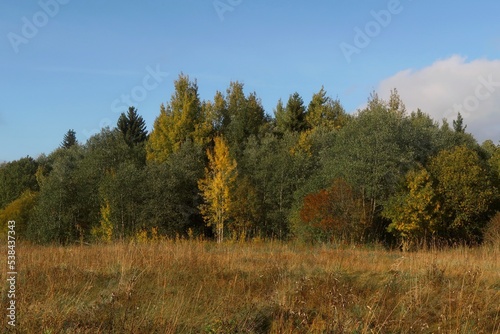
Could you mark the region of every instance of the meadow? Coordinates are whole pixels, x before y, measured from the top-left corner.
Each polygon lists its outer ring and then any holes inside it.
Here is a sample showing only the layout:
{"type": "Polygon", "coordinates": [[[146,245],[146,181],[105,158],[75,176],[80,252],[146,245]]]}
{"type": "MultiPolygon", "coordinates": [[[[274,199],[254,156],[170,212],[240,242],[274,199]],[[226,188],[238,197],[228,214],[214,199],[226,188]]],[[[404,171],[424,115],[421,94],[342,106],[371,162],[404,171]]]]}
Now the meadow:
{"type": "MultiPolygon", "coordinates": [[[[201,240],[173,240],[141,243],[116,243],[105,245],[41,246],[19,243],[18,248],[17,333],[325,333],[500,333],[500,246],[492,246],[411,252],[389,251],[377,246],[329,245],[316,246],[278,242],[217,243],[201,240]]],[[[2,310],[6,308],[6,284],[2,284],[2,310]]],[[[7,272],[3,269],[1,279],[5,283],[7,272]]],[[[6,269],[6,259],[1,259],[0,266],[6,269]]]]}

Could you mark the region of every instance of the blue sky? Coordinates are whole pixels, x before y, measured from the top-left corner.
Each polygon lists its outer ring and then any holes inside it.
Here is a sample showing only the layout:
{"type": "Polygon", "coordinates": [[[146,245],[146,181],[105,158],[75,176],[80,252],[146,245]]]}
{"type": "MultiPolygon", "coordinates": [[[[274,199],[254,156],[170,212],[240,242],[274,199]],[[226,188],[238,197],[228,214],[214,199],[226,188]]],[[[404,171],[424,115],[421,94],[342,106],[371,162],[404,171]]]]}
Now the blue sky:
{"type": "Polygon", "coordinates": [[[35,157],[42,153],[49,153],[58,147],[67,129],[74,129],[81,143],[103,126],[115,124],[120,111],[126,111],[127,94],[146,121],[150,131],[159,111],[159,105],[169,100],[173,89],[173,82],[181,71],[198,81],[200,98],[211,100],[217,90],[225,91],[231,81],[243,81],[247,93],[255,91],[261,99],[267,113],[271,114],[279,98],[285,99],[297,90],[307,103],[323,84],[331,97],[338,97],[348,111],[354,111],[365,103],[371,91],[376,90],[384,97],[392,87],[398,88],[410,111],[419,106],[438,120],[455,115],[453,105],[468,104],[465,120],[470,122],[469,130],[481,140],[488,138],[500,141],[500,107],[500,22],[498,18],[500,3],[492,0],[471,2],[415,0],[367,1],[220,0],[108,1],[50,0],[31,1],[3,0],[0,5],[0,151],[0,161],[9,161],[28,155],[35,157]],[[482,88],[490,96],[477,100],[469,96],[484,79],[492,84],[482,88]],[[358,50],[346,57],[341,45],[350,45],[358,50]],[[482,130],[488,124],[488,133],[482,130]]]}

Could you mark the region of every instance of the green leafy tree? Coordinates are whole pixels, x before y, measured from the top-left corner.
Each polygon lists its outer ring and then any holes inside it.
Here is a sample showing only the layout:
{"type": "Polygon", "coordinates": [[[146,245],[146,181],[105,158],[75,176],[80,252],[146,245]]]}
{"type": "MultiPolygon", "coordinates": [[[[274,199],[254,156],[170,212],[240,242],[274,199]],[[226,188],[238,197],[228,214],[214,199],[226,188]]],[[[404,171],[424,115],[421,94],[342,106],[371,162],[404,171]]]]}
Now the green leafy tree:
{"type": "Polygon", "coordinates": [[[79,179],[78,174],[79,165],[82,160],[82,148],[79,146],[74,146],[68,149],[61,149],[53,153],[53,159],[52,170],[40,188],[40,192],[34,214],[33,221],[28,227],[27,234],[32,241],[45,243],[56,242],[65,244],[75,241],[81,236],[81,232],[89,222],[90,213],[89,208],[86,204],[89,199],[91,191],[85,186],[89,185],[83,179],[79,179]]]}
{"type": "Polygon", "coordinates": [[[204,173],[204,154],[202,146],[187,140],[177,152],[173,153],[164,163],[152,163],[148,164],[145,171],[146,175],[144,193],[145,197],[141,221],[145,224],[150,224],[143,227],[156,227],[163,233],[171,237],[178,235],[185,235],[189,227],[197,234],[204,234],[204,224],[198,207],[202,201],[198,188],[198,180],[202,178],[204,173]]]}
{"type": "MultiPolygon", "coordinates": [[[[58,149],[43,159],[43,170],[39,169],[40,190],[33,220],[28,229],[28,233],[31,240],[44,243],[48,242],[69,243],[79,240],[89,240],[91,229],[99,223],[102,201],[100,189],[109,176],[120,171],[123,164],[131,164],[140,169],[143,164],[142,158],[138,156],[136,148],[130,148],[125,142],[122,135],[117,129],[111,130],[107,128],[91,137],[84,146],[75,145],[67,149],[58,149]]],[[[131,193],[137,189],[129,189],[131,193]]],[[[117,207],[111,207],[112,212],[117,207]]]]}
{"type": "MultiPolygon", "coordinates": [[[[484,151],[485,158],[487,161],[493,176],[494,183],[497,188],[500,188],[500,146],[496,145],[490,140],[483,143],[482,148],[483,153],[484,151]]],[[[497,202],[497,210],[500,211],[500,208],[497,202]]]]}
{"type": "Polygon", "coordinates": [[[281,139],[277,135],[267,134],[260,140],[254,137],[249,142],[240,166],[240,173],[248,177],[255,191],[257,198],[257,212],[259,217],[256,223],[256,230],[262,237],[284,239],[289,236],[290,231],[289,216],[294,200],[294,194],[300,188],[311,173],[311,160],[308,154],[301,151],[293,152],[294,147],[296,147],[300,137],[299,133],[286,133],[281,139]]]}
{"type": "Polygon", "coordinates": [[[16,221],[16,230],[17,239],[25,238],[25,232],[30,224],[37,198],[37,192],[27,190],[21,194],[19,198],[11,202],[4,208],[0,210],[0,236],[5,238],[7,235],[8,221],[12,220],[16,221]]]}
{"type": "Polygon", "coordinates": [[[239,82],[231,82],[226,92],[225,98],[219,91],[215,97],[215,126],[218,130],[217,132],[226,139],[232,155],[236,160],[240,159],[242,155],[249,137],[258,135],[262,126],[265,122],[265,113],[260,100],[254,92],[246,96],[244,92],[244,85],[239,82]]]}
{"type": "Polygon", "coordinates": [[[441,204],[438,196],[431,176],[425,168],[417,170],[413,170],[408,173],[406,177],[405,191],[398,193],[391,197],[384,207],[383,215],[392,221],[388,227],[388,231],[400,237],[405,248],[428,241],[435,237],[439,237],[440,227],[442,223],[441,204]]]}
{"type": "Polygon", "coordinates": [[[232,222],[230,228],[233,238],[239,238],[240,240],[244,240],[248,237],[252,237],[257,235],[257,223],[259,218],[258,207],[258,198],[256,190],[252,183],[248,177],[239,177],[235,183],[235,188],[232,194],[231,207],[232,222]]]}
{"type": "Polygon", "coordinates": [[[157,227],[161,233],[171,237],[178,235],[185,235],[190,227],[198,235],[204,234],[204,224],[198,207],[202,201],[198,188],[198,180],[203,177],[204,169],[204,155],[202,146],[187,140],[177,152],[173,153],[164,163],[149,163],[145,170],[145,176],[144,193],[145,197],[142,211],[141,220],[145,228],[157,227]]]}
{"type": "Polygon", "coordinates": [[[38,181],[37,183],[36,175],[39,163],[29,156],[24,158],[6,163],[0,165],[0,209],[4,207],[21,196],[21,194],[28,190],[35,191],[39,190],[38,181]]]}
{"type": "MultiPolygon", "coordinates": [[[[399,94],[397,89],[396,88],[392,90],[391,90],[389,99],[387,103],[387,106],[389,111],[394,113],[401,118],[403,118],[406,114],[406,107],[399,94]]],[[[374,95],[376,95],[375,92],[374,95]]]]}
{"type": "Polygon", "coordinates": [[[308,107],[305,119],[310,128],[324,127],[330,130],[339,129],[347,123],[349,118],[339,100],[332,100],[327,94],[323,86],[320,91],[314,94],[308,107]]]}
{"type": "Polygon", "coordinates": [[[437,152],[444,150],[448,150],[458,146],[462,146],[464,145],[472,149],[477,149],[479,145],[475,139],[471,134],[464,132],[459,132],[455,131],[455,129],[451,127],[446,119],[443,119],[435,142],[437,148],[437,152]]]}
{"type": "Polygon", "coordinates": [[[496,146],[492,140],[485,140],[481,145],[481,149],[483,153],[483,155],[486,159],[490,159],[499,151],[499,147],[497,145],[496,146]]]}
{"type": "Polygon", "coordinates": [[[406,180],[405,191],[393,195],[384,208],[384,216],[391,220],[388,230],[401,237],[405,245],[410,246],[416,243],[420,243],[434,238],[448,242],[480,242],[482,230],[495,210],[494,205],[498,197],[492,176],[487,165],[479,156],[477,152],[464,146],[460,146],[447,150],[441,151],[436,157],[431,160],[427,169],[423,168],[408,173],[406,180]]]}
{"type": "Polygon", "coordinates": [[[61,144],[61,148],[65,148],[66,149],[71,147],[77,144],[76,133],[73,129],[70,129],[64,136],[63,141],[61,144]]]}
{"type": "Polygon", "coordinates": [[[123,113],[120,116],[117,122],[117,128],[122,134],[125,141],[129,147],[142,143],[148,138],[147,134],[146,125],[144,119],[139,115],[137,109],[131,105],[128,110],[127,114],[123,113]]]}
{"type": "Polygon", "coordinates": [[[489,219],[492,213],[493,205],[498,197],[498,191],[493,182],[491,174],[486,163],[481,159],[476,151],[464,146],[459,146],[454,148],[440,152],[430,163],[428,169],[437,182],[435,190],[442,204],[443,221],[440,230],[440,234],[453,240],[459,240],[471,242],[476,242],[480,241],[482,229],[489,219]]]}
{"type": "Polygon", "coordinates": [[[284,105],[282,100],[280,98],[274,110],[275,122],[276,129],[278,133],[283,134],[285,130],[285,121],[286,113],[284,105]]]}
{"type": "Polygon", "coordinates": [[[399,115],[388,109],[386,103],[375,96],[370,100],[366,109],[362,111],[340,131],[332,148],[328,153],[324,163],[323,173],[332,179],[341,177],[356,190],[360,193],[366,206],[364,211],[368,215],[364,219],[372,224],[374,236],[382,236],[385,232],[385,227],[378,218],[382,208],[382,204],[389,196],[395,192],[400,180],[413,165],[413,154],[403,143],[402,139],[404,131],[403,121],[399,115]]]}
{"type": "Polygon", "coordinates": [[[222,242],[224,237],[224,226],[231,216],[231,195],[237,175],[236,161],[231,158],[229,152],[229,148],[222,137],[216,137],[214,141],[214,151],[208,150],[207,153],[209,164],[205,172],[205,177],[199,181],[199,187],[205,201],[200,207],[201,212],[208,225],[214,227],[218,243],[222,242]]]}
{"type": "Polygon", "coordinates": [[[88,235],[89,228],[95,227],[99,222],[102,216],[101,209],[108,203],[110,207],[110,221],[114,223],[114,237],[123,238],[135,232],[139,220],[142,191],[145,148],[140,144],[135,144],[130,147],[123,138],[123,133],[117,129],[103,129],[101,132],[90,138],[84,147],[84,156],[78,171],[78,178],[87,180],[85,184],[91,193],[83,203],[87,203],[90,213],[88,225],[85,231],[88,235]]]}
{"type": "MultiPolygon", "coordinates": [[[[142,206],[144,199],[144,176],[142,168],[136,166],[133,162],[122,162],[116,169],[112,168],[99,183],[99,192],[101,196],[100,205],[101,216],[103,216],[103,207],[109,207],[109,212],[106,217],[104,226],[109,227],[110,223],[115,232],[115,236],[122,238],[133,235],[142,227],[140,218],[142,206]]],[[[103,220],[101,217],[101,227],[103,220]]]]}
{"type": "Polygon", "coordinates": [[[425,166],[430,158],[434,156],[439,152],[440,148],[438,144],[438,140],[440,129],[438,124],[427,114],[426,114],[419,109],[415,112],[413,112],[403,120],[402,135],[400,145],[413,156],[413,160],[420,165],[425,166]]]}

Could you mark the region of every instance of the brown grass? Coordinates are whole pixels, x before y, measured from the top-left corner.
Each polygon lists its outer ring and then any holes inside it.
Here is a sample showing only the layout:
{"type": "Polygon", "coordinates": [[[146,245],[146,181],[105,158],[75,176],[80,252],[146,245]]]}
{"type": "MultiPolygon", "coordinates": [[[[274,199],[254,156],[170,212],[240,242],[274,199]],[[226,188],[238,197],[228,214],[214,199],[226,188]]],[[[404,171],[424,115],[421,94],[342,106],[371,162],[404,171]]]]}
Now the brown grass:
{"type": "MultiPolygon", "coordinates": [[[[149,244],[122,244],[63,247],[45,247],[22,244],[18,245],[18,333],[323,333],[500,333],[500,249],[496,246],[473,249],[464,248],[451,250],[408,253],[353,247],[337,248],[324,246],[308,247],[295,244],[271,243],[217,244],[200,241],[165,241],[149,244]]],[[[2,287],[2,310],[7,306],[5,283],[2,287]]],[[[6,268],[5,256],[0,262],[1,268],[6,268]]],[[[1,279],[6,280],[4,269],[1,279]]],[[[5,329],[5,316],[2,325],[5,329]]]]}

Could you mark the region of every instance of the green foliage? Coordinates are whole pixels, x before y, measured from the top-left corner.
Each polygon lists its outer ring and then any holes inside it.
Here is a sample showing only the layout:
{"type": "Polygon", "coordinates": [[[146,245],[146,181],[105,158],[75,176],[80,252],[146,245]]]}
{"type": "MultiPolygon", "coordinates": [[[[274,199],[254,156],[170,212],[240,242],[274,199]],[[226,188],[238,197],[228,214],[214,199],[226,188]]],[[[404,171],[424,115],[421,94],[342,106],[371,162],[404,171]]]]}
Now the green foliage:
{"type": "Polygon", "coordinates": [[[99,183],[99,193],[102,200],[100,200],[101,212],[101,221],[100,226],[102,226],[103,218],[103,214],[102,207],[109,207],[109,212],[105,212],[108,219],[105,223],[106,227],[111,223],[117,237],[122,238],[126,236],[134,234],[138,229],[142,227],[141,208],[145,191],[143,188],[144,182],[144,174],[142,168],[130,162],[123,162],[115,169],[110,170],[99,183]]]}
{"type": "Polygon", "coordinates": [[[245,96],[243,83],[237,82],[231,82],[226,92],[226,97],[218,91],[215,97],[214,111],[216,128],[219,135],[223,135],[229,146],[231,154],[235,159],[239,160],[243,154],[247,141],[250,136],[258,136],[262,127],[265,123],[265,113],[260,100],[255,93],[251,93],[245,96]]]}
{"type": "Polygon", "coordinates": [[[152,132],[148,137],[144,120],[133,106],[119,117],[116,129],[105,128],[82,145],[78,143],[73,130],[68,131],[60,148],[35,160],[29,157],[0,165],[0,213],[6,217],[10,215],[30,223],[22,225],[28,239],[37,242],[69,243],[97,239],[104,241],[148,235],[152,231],[164,237],[212,235],[204,220],[213,225],[219,241],[227,231],[234,239],[259,238],[287,239],[293,236],[305,240],[388,240],[394,236],[407,240],[445,239],[454,242],[480,242],[483,230],[493,213],[500,210],[500,202],[497,190],[500,186],[500,149],[490,140],[480,146],[468,132],[460,114],[451,127],[445,119],[440,125],[420,110],[409,113],[395,88],[386,102],[373,93],[365,108],[352,115],[347,115],[338,99],[330,98],[323,87],[313,96],[306,108],[299,93],[290,94],[285,106],[281,99],[277,104],[274,118],[266,114],[256,93],[245,94],[242,82],[231,82],[224,93],[217,91],[212,101],[200,101],[197,83],[181,73],[176,81],[169,102],[161,107],[152,132]]]}
{"type": "Polygon", "coordinates": [[[406,177],[406,191],[393,195],[384,207],[383,215],[392,221],[388,227],[388,231],[401,237],[406,242],[420,242],[428,240],[439,235],[441,222],[442,221],[441,206],[439,199],[434,189],[433,181],[430,174],[424,167],[418,170],[413,170],[408,173],[406,177]]]}
{"type": "Polygon", "coordinates": [[[281,100],[278,104],[275,113],[277,128],[280,133],[293,132],[300,132],[306,130],[307,126],[306,117],[306,111],[303,100],[299,94],[296,92],[289,97],[289,98],[285,108],[284,109],[281,100]]]}
{"type": "Polygon", "coordinates": [[[257,223],[259,218],[258,207],[259,209],[257,191],[248,177],[240,177],[236,180],[233,193],[231,195],[231,209],[230,207],[232,222],[229,227],[233,239],[238,238],[243,241],[247,237],[254,237],[257,233],[256,221],[257,223]]]}
{"type": "Polygon", "coordinates": [[[457,146],[462,146],[464,145],[471,149],[478,149],[478,144],[476,140],[471,136],[473,135],[463,132],[458,132],[451,128],[447,120],[443,120],[442,124],[439,131],[436,139],[435,146],[437,148],[437,152],[444,150],[448,150],[453,148],[457,146]]]}
{"type": "Polygon", "coordinates": [[[456,120],[453,120],[453,128],[455,132],[460,133],[465,133],[465,129],[468,127],[465,125],[464,124],[464,120],[462,116],[459,111],[456,120]]]}
{"type": "Polygon", "coordinates": [[[402,134],[400,145],[404,147],[406,151],[412,153],[414,161],[421,165],[426,165],[428,161],[431,157],[436,155],[441,148],[437,145],[440,134],[440,129],[437,123],[432,120],[430,116],[418,109],[416,112],[412,112],[409,116],[404,119],[402,134]]]}
{"type": "Polygon", "coordinates": [[[496,178],[496,179],[500,179],[500,147],[494,144],[490,141],[485,141],[487,142],[483,143],[482,148],[483,152],[485,152],[486,158],[490,167],[496,178]]]}
{"type": "Polygon", "coordinates": [[[401,237],[406,241],[417,242],[428,241],[435,238],[441,240],[451,241],[480,242],[482,231],[494,210],[494,205],[498,197],[498,191],[493,182],[494,178],[488,169],[487,165],[479,156],[477,152],[464,146],[460,146],[452,149],[442,151],[430,161],[428,169],[422,168],[409,172],[406,178],[405,190],[391,197],[384,208],[384,216],[392,221],[388,228],[389,231],[401,237]]]}
{"type": "Polygon", "coordinates": [[[31,219],[37,198],[37,193],[27,189],[20,197],[10,203],[4,208],[0,210],[0,236],[4,238],[7,234],[7,222],[11,220],[16,221],[16,230],[17,238],[25,238],[25,233],[31,221],[31,219]]]}
{"type": "Polygon", "coordinates": [[[203,234],[204,226],[198,207],[201,201],[198,189],[198,181],[204,174],[204,154],[201,146],[189,141],[187,141],[163,163],[149,163],[145,170],[143,193],[144,199],[141,216],[141,225],[145,228],[158,227],[161,233],[171,237],[178,235],[185,235],[189,227],[197,234],[203,234]]]}
{"type": "Polygon", "coordinates": [[[323,86],[320,91],[314,94],[310,103],[307,109],[307,113],[305,119],[309,128],[323,127],[330,130],[339,129],[346,125],[350,117],[346,113],[339,100],[334,100],[327,96],[323,86]]]}
{"type": "MultiPolygon", "coordinates": [[[[39,169],[40,191],[32,222],[27,232],[31,240],[38,242],[51,242],[70,243],[75,241],[89,238],[91,229],[99,224],[101,201],[100,194],[109,184],[109,175],[122,171],[125,163],[141,168],[144,162],[144,148],[140,145],[130,148],[125,142],[121,133],[117,130],[103,129],[101,132],[91,137],[84,146],[75,145],[67,149],[58,149],[45,159],[42,166],[43,170],[39,169]]],[[[110,202],[113,213],[115,202],[110,202]]],[[[133,188],[129,186],[128,190],[133,193],[133,188]]],[[[130,174],[122,178],[129,179],[130,174]]]]}
{"type": "Polygon", "coordinates": [[[76,133],[73,129],[70,129],[64,136],[63,141],[61,144],[61,148],[65,148],[66,149],[72,147],[72,146],[77,144],[76,133]]]}
{"type": "Polygon", "coordinates": [[[482,230],[491,214],[492,206],[498,198],[498,189],[494,186],[491,174],[486,163],[481,160],[477,152],[465,146],[460,146],[452,149],[441,151],[431,162],[428,169],[437,182],[436,191],[442,203],[441,209],[444,219],[441,229],[446,236],[453,239],[474,242],[480,241],[482,230]]]}
{"type": "Polygon", "coordinates": [[[126,143],[130,147],[143,142],[147,139],[147,134],[146,125],[144,119],[138,113],[136,108],[131,106],[128,110],[127,114],[123,113],[120,116],[117,123],[117,129],[121,132],[126,143]]]}
{"type": "Polygon", "coordinates": [[[38,162],[28,156],[28,157],[0,165],[0,209],[3,208],[10,203],[21,196],[26,190],[37,191],[39,188],[36,178],[36,174],[38,167],[38,162]]]}
{"type": "Polygon", "coordinates": [[[298,133],[286,133],[282,139],[268,133],[260,142],[255,138],[250,140],[244,155],[241,169],[242,173],[248,176],[256,192],[257,198],[259,218],[256,223],[256,229],[261,236],[265,237],[282,239],[289,236],[290,228],[288,221],[288,217],[294,201],[294,194],[304,183],[312,171],[311,161],[306,153],[301,152],[293,153],[300,137],[298,133]]]}
{"type": "Polygon", "coordinates": [[[40,188],[40,192],[32,223],[28,227],[28,235],[31,240],[44,243],[51,242],[67,243],[79,238],[79,227],[87,224],[91,215],[89,208],[88,203],[91,192],[84,179],[79,177],[78,169],[83,157],[82,147],[75,145],[67,149],[61,149],[53,153],[54,159],[51,172],[40,188]]]}
{"type": "Polygon", "coordinates": [[[335,143],[325,158],[323,170],[326,179],[342,178],[361,194],[364,202],[368,203],[367,218],[368,223],[373,225],[373,233],[378,236],[386,228],[379,224],[375,224],[381,209],[381,205],[397,188],[399,181],[414,163],[412,151],[407,149],[403,139],[405,123],[399,114],[389,110],[384,102],[375,97],[368,104],[368,108],[359,112],[356,117],[340,130],[335,143]]]}

